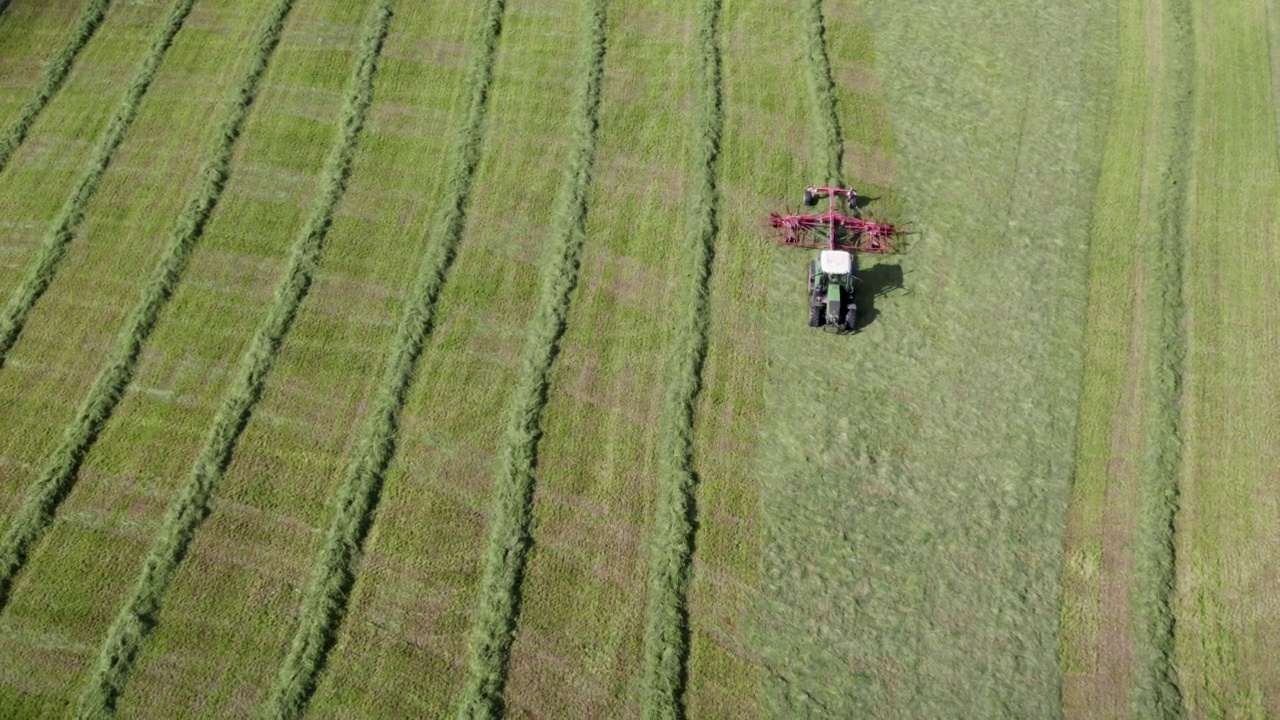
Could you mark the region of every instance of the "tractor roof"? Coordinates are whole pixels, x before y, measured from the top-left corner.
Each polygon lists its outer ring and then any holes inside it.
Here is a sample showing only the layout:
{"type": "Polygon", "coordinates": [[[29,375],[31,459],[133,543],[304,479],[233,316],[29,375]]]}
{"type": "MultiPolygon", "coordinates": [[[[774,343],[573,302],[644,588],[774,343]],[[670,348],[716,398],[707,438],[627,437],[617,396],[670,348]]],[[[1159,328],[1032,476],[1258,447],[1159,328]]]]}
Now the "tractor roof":
{"type": "Polygon", "coordinates": [[[822,272],[826,274],[837,275],[849,274],[852,269],[852,259],[849,252],[840,250],[823,250],[820,256],[820,263],[822,272]]]}

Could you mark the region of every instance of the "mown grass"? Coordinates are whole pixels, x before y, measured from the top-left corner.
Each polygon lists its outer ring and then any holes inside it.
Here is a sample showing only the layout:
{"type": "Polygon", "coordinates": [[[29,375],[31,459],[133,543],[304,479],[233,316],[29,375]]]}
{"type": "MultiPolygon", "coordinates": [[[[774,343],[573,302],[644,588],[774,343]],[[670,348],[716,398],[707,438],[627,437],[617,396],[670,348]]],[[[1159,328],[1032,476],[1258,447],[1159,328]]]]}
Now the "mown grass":
{"type": "MultiPolygon", "coordinates": [[[[141,650],[120,706],[122,714],[147,714],[161,697],[163,714],[249,714],[261,702],[288,647],[308,570],[322,538],[328,502],[338,482],[356,423],[376,384],[381,352],[395,330],[394,319],[413,280],[414,262],[424,247],[423,232],[444,174],[438,162],[449,139],[439,128],[458,113],[461,69],[452,62],[451,48],[466,41],[460,29],[475,13],[471,7],[399,4],[378,62],[374,103],[356,150],[352,174],[326,239],[322,264],[275,361],[262,395],[241,435],[206,519],[166,594],[158,625],[141,650]],[[175,661],[182,682],[173,683],[175,661]]],[[[179,481],[187,475],[244,345],[204,346],[199,366],[191,367],[182,346],[205,304],[240,286],[244,299],[232,304],[256,309],[233,320],[224,307],[216,333],[224,339],[249,339],[271,299],[271,283],[283,273],[289,244],[300,230],[329,146],[333,144],[367,6],[316,0],[298,0],[236,160],[244,165],[217,215],[227,239],[222,253],[207,255],[199,284],[192,267],[190,320],[173,325],[162,354],[153,361],[152,384],[174,376],[178,402],[198,402],[209,411],[182,436],[183,466],[171,471],[179,481]],[[256,269],[251,275],[227,274],[229,264],[256,269]],[[240,234],[256,228],[269,234],[240,234]]],[[[123,433],[107,468],[118,473],[151,465],[129,449],[123,433]]],[[[134,431],[156,435],[154,403],[149,398],[134,431]]],[[[156,527],[164,506],[157,503],[149,516],[156,527]]]]}
{"type": "MultiPolygon", "coordinates": [[[[13,153],[0,176],[0,216],[4,231],[0,244],[0,299],[7,300],[25,280],[48,231],[53,227],[67,197],[72,193],[84,175],[86,162],[93,156],[96,143],[128,91],[128,76],[146,53],[156,30],[169,11],[169,3],[151,1],[137,4],[111,4],[102,23],[77,56],[71,72],[32,123],[21,146],[13,153]],[[116,77],[115,82],[104,82],[104,77],[116,77]]],[[[15,73],[25,70],[28,77],[0,77],[0,129],[15,121],[43,75],[43,65],[65,42],[67,29],[73,24],[78,7],[67,6],[62,14],[47,5],[38,15],[17,8],[0,27],[0,33],[22,33],[22,42],[0,36],[6,52],[0,64],[15,73]],[[24,51],[25,42],[38,41],[45,52],[24,51]],[[14,94],[12,112],[2,112],[7,94],[14,94]],[[59,18],[56,35],[46,26],[59,18]]]]}
{"type": "Polygon", "coordinates": [[[83,7],[23,0],[17,7],[9,9],[6,2],[2,10],[3,20],[0,24],[0,46],[6,50],[0,62],[0,127],[10,128],[29,105],[33,92],[46,77],[44,65],[55,56],[67,36],[68,27],[73,24],[83,7]]]}
{"type": "Polygon", "coordinates": [[[1183,287],[1186,301],[1186,359],[1182,369],[1183,467],[1179,478],[1176,547],[1178,581],[1174,605],[1177,680],[1189,715],[1200,717],[1271,717],[1280,714],[1280,688],[1276,671],[1280,648],[1276,631],[1280,610],[1276,597],[1276,470],[1280,457],[1275,431],[1280,419],[1277,302],[1280,292],[1277,252],[1280,227],[1280,137],[1276,112],[1280,89],[1280,12],[1274,2],[1232,2],[1212,5],[1180,3],[1195,44],[1186,81],[1195,93],[1188,101],[1187,182],[1186,252],[1183,287]]]}
{"type": "Polygon", "coordinates": [[[613,716],[640,712],[646,538],[653,511],[656,471],[656,427],[665,386],[664,368],[673,319],[668,310],[673,299],[680,238],[684,236],[692,69],[691,44],[697,9],[660,2],[610,4],[606,36],[609,57],[604,70],[596,157],[588,203],[580,281],[574,290],[543,416],[532,512],[533,542],[521,588],[519,624],[511,651],[505,701],[507,713],[613,716]],[[670,73],[654,77],[651,67],[670,68],[670,73]]]}
{"type": "MultiPolygon", "coordinates": [[[[84,218],[86,209],[137,114],[140,101],[149,88],[166,53],[194,4],[194,0],[176,0],[131,79],[126,93],[97,142],[93,155],[86,164],[85,171],[75,189],[64,203],[52,227],[45,236],[39,256],[19,288],[12,294],[0,316],[0,369],[21,332],[31,309],[48,288],[84,218]]],[[[13,535],[4,544],[0,561],[0,604],[5,596],[17,555],[26,551],[18,546],[33,539],[13,535]]],[[[28,513],[43,513],[46,501],[33,496],[28,513]]],[[[37,523],[32,514],[26,522],[37,523]]]]}
{"type": "Polygon", "coordinates": [[[1176,3],[1150,3],[1127,8],[1119,20],[1120,52],[1109,131],[1096,200],[1090,247],[1090,297],[1075,479],[1064,569],[1061,636],[1065,710],[1086,714],[1178,715],[1183,709],[1173,670],[1173,524],[1180,459],[1180,379],[1184,348],[1182,303],[1185,197],[1190,119],[1190,29],[1186,6],[1176,3]]]}
{"type": "MultiPolygon", "coordinates": [[[[242,431],[260,396],[278,351],[313,280],[336,207],[345,192],[355,150],[372,101],[374,72],[391,17],[389,1],[372,5],[351,75],[350,88],[342,113],[338,135],[326,161],[323,178],[308,219],[293,247],[287,268],[276,288],[274,302],[244,356],[188,480],[172,504],[130,597],[109,630],[99,654],[99,660],[79,704],[79,715],[90,717],[111,714],[138,651],[154,622],[164,595],[209,508],[209,504],[242,431]]],[[[226,138],[236,136],[256,87],[278,42],[293,0],[281,0],[272,10],[259,41],[237,105],[226,138]]],[[[229,146],[220,153],[224,164],[229,155],[229,146]]]]}
{"type": "Polygon", "coordinates": [[[308,703],[327,654],[345,614],[350,591],[386,468],[394,454],[398,421],[423,343],[432,326],[435,305],[462,231],[471,183],[479,157],[485,111],[504,6],[502,0],[490,0],[478,26],[467,72],[468,116],[458,135],[441,206],[432,227],[432,239],[389,352],[373,405],[356,441],[354,455],[335,498],[331,522],[300,609],[298,624],[290,650],[282,664],[263,711],[288,716],[300,715],[308,703]]]}
{"type": "MultiPolygon", "coordinates": [[[[24,417],[11,414],[7,400],[3,423],[11,437],[30,443],[24,448],[17,442],[6,449],[6,460],[22,458],[13,448],[48,455],[75,405],[86,393],[146,280],[174,229],[175,221],[199,186],[199,163],[218,143],[220,109],[237,99],[237,85],[260,15],[252,9],[210,18],[211,1],[193,10],[192,16],[222,32],[179,34],[138,113],[134,135],[127,139],[88,212],[82,240],[72,249],[61,275],[35,313],[4,374],[5,398],[21,398],[12,384],[43,398],[44,410],[24,417]],[[186,96],[191,82],[206,88],[210,96],[180,104],[175,101],[186,96]],[[144,175],[137,174],[139,151],[147,152],[144,175]],[[114,232],[130,242],[110,241],[114,232]]],[[[106,531],[96,517],[85,518],[83,504],[73,503],[75,513],[60,511],[31,561],[32,572],[20,575],[0,623],[4,627],[6,674],[39,680],[16,687],[28,693],[48,693],[62,701],[73,696],[82,671],[92,659],[89,649],[109,623],[110,606],[125,589],[117,582],[134,560],[136,529],[126,518],[117,532],[106,531]],[[51,646],[41,639],[56,638],[51,646]]],[[[53,103],[42,119],[61,125],[63,111],[83,111],[83,105],[53,103]]],[[[140,52],[149,45],[149,33],[134,36],[140,52]]],[[[107,485],[125,493],[137,486],[127,482],[107,485]]],[[[123,47],[127,70],[132,51],[123,47]]]]}
{"type": "Polygon", "coordinates": [[[1086,717],[1127,713],[1134,670],[1133,558],[1144,451],[1148,426],[1168,420],[1147,415],[1147,371],[1150,353],[1161,354],[1162,348],[1148,344],[1148,260],[1148,248],[1163,237],[1155,215],[1159,165],[1167,160],[1169,141],[1165,116],[1173,88],[1162,74],[1168,52],[1161,13],[1156,5],[1135,3],[1122,8],[1117,19],[1118,51],[1105,148],[1090,223],[1088,286],[1089,295],[1072,492],[1064,552],[1060,627],[1059,631],[1064,713],[1086,717]]]}
{"type": "Polygon", "coordinates": [[[564,333],[572,292],[577,283],[596,137],[605,58],[606,2],[599,0],[584,4],[583,40],[569,152],[551,220],[551,237],[536,314],[529,324],[512,395],[489,508],[489,534],[469,644],[469,677],[460,699],[459,717],[501,717],[510,652],[519,613],[520,586],[531,541],[529,530],[538,444],[542,431],[542,418],[559,341],[564,333]]]}
{"type": "MultiPolygon", "coordinates": [[[[765,425],[758,464],[765,515],[764,584],[755,646],[766,667],[765,714],[1040,715],[1056,712],[1059,688],[1055,642],[1059,557],[1070,476],[1089,202],[1098,160],[1110,36],[1103,7],[1087,2],[1056,6],[861,2],[824,12],[831,59],[875,67],[880,79],[837,96],[842,135],[894,158],[888,191],[898,190],[900,214],[917,229],[906,256],[864,267],[863,328],[854,337],[813,333],[803,324],[803,253],[776,250],[770,281],[765,425]]],[[[856,188],[886,173],[845,152],[845,176],[856,188]]],[[[827,155],[813,151],[811,173],[823,173],[827,155]]]]}
{"type": "Polygon", "coordinates": [[[707,348],[709,300],[708,293],[714,241],[718,232],[720,196],[716,176],[723,121],[719,33],[720,0],[700,1],[691,54],[695,63],[690,151],[688,217],[681,275],[672,309],[678,315],[669,348],[666,392],[659,416],[655,514],[650,535],[644,635],[642,716],[649,718],[683,718],[688,652],[687,596],[693,556],[696,478],[693,468],[694,413],[707,348]]]}
{"type": "MultiPolygon", "coordinates": [[[[0,546],[0,606],[7,602],[9,591],[31,548],[53,520],[54,511],[73,485],[80,463],[127,386],[145,339],[182,272],[189,247],[198,237],[225,179],[225,164],[230,146],[228,142],[220,158],[202,167],[200,184],[174,228],[168,252],[146,285],[142,297],[116,339],[104,366],[95,378],[74,420],[65,427],[60,443],[46,460],[41,475],[31,485],[0,546]]],[[[191,8],[192,2],[179,2],[175,4],[133,80],[130,89],[98,144],[96,153],[73,197],[69,198],[31,274],[11,300],[0,323],[0,362],[13,344],[32,306],[48,287],[115,152],[138,111],[139,101],[153,80],[160,63],[191,8]]]]}
{"type": "MultiPolygon", "coordinates": [[[[800,190],[826,175],[809,169],[813,112],[804,92],[807,45],[796,41],[797,17],[795,5],[774,0],[726,1],[721,22],[725,126],[717,172],[722,204],[709,290],[709,340],[694,428],[694,468],[698,477],[695,553],[688,599],[690,642],[686,699],[688,716],[759,716],[763,671],[748,638],[760,578],[761,506],[755,465],[764,413],[767,284],[773,261],[772,238],[758,225],[761,214],[798,203],[800,190]],[[762,57],[759,47],[775,49],[762,57]]],[[[803,266],[803,253],[789,258],[803,266]]]]}
{"type": "Polygon", "coordinates": [[[87,43],[103,20],[111,0],[86,0],[66,43],[51,61],[39,83],[34,89],[30,98],[23,106],[18,116],[0,136],[0,173],[6,167],[13,153],[25,138],[36,118],[51,98],[62,86],[77,56],[87,43]]]}
{"type": "MultiPolygon", "coordinates": [[[[251,103],[261,69],[254,67],[237,91],[229,114],[201,166],[199,183],[178,219],[166,251],[143,292],[143,296],[118,336],[105,365],[96,377],[74,421],[65,429],[62,440],[24,501],[0,548],[0,607],[6,600],[15,575],[19,572],[31,548],[52,521],[56,509],[71,488],[80,465],[132,378],[141,350],[162,309],[178,280],[225,183],[232,147],[251,103]]],[[[130,95],[113,121],[112,129],[104,138],[92,169],[65,209],[65,218],[53,235],[28,287],[24,286],[21,302],[11,304],[8,347],[16,338],[26,312],[48,285],[90,198],[137,110],[137,102],[154,76],[159,62],[193,3],[178,3],[130,89],[141,88],[130,95]]]]}

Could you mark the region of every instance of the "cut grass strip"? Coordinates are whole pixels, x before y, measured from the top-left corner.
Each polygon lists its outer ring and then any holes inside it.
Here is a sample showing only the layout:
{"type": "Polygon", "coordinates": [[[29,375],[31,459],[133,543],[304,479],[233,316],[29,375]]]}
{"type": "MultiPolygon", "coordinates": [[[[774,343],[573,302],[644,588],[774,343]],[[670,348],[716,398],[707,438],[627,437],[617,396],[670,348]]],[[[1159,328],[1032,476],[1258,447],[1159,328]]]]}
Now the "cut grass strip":
{"type": "Polygon", "coordinates": [[[836,89],[832,78],[826,40],[826,33],[822,10],[822,0],[810,0],[801,8],[800,25],[801,34],[800,43],[805,49],[805,77],[812,107],[812,128],[811,151],[818,160],[814,163],[825,170],[825,182],[839,186],[844,185],[843,166],[843,140],[839,118],[836,107],[836,89]]]}
{"type": "Polygon", "coordinates": [[[691,178],[697,178],[692,193],[682,292],[686,295],[677,307],[679,316],[673,340],[668,375],[670,381],[659,420],[658,490],[650,552],[645,629],[642,713],[646,718],[672,718],[684,715],[683,700],[689,639],[686,603],[693,551],[694,494],[696,479],[692,468],[694,409],[707,348],[708,326],[708,289],[714,241],[718,229],[716,172],[723,118],[721,103],[721,61],[717,35],[720,10],[720,0],[702,0],[699,9],[694,51],[696,59],[691,178]]]}
{"type": "Polygon", "coordinates": [[[1182,334],[1182,284],[1183,222],[1189,146],[1189,19],[1170,3],[1158,0],[1128,9],[1120,17],[1121,56],[1111,109],[1110,134],[1097,194],[1090,241],[1090,307],[1071,514],[1073,525],[1064,572],[1060,650],[1066,681],[1063,698],[1065,712],[1112,716],[1127,707],[1134,716],[1171,716],[1180,713],[1181,698],[1172,673],[1173,640],[1170,608],[1174,568],[1172,523],[1176,505],[1176,480],[1180,459],[1178,382],[1186,346],[1182,334]]]}
{"type": "Polygon", "coordinates": [[[1144,3],[1131,3],[1117,14],[1118,57],[1107,121],[1107,134],[1090,225],[1087,284],[1088,304],[1071,495],[1064,549],[1058,652],[1063,676],[1062,713],[1074,717],[1115,717],[1127,711],[1132,667],[1132,538],[1136,527],[1143,444],[1149,419],[1145,416],[1145,380],[1148,357],[1142,254],[1148,239],[1159,133],[1152,132],[1159,101],[1152,86],[1158,76],[1152,65],[1162,48],[1161,39],[1148,31],[1144,3]]]}
{"type": "Polygon", "coordinates": [[[112,0],[86,0],[68,40],[59,53],[51,62],[40,82],[14,122],[0,139],[0,172],[4,169],[12,155],[23,141],[36,118],[65,81],[79,52],[84,48],[104,18],[112,0]]]}
{"type": "Polygon", "coordinates": [[[530,325],[513,396],[490,507],[490,534],[469,646],[470,674],[460,702],[460,717],[501,717],[511,647],[519,610],[519,589],[530,543],[529,529],[538,441],[542,432],[542,416],[550,383],[550,373],[566,324],[571,294],[578,280],[579,260],[585,237],[585,222],[604,70],[607,9],[605,0],[590,0],[587,41],[584,50],[584,74],[575,112],[571,154],[566,165],[552,225],[557,230],[551,241],[553,255],[544,272],[544,283],[537,313],[530,325]]]}
{"type": "Polygon", "coordinates": [[[345,612],[365,536],[372,521],[383,476],[395,450],[398,420],[424,341],[432,326],[436,303],[462,234],[471,182],[479,160],[486,106],[505,1],[488,0],[467,67],[468,108],[466,121],[460,129],[450,161],[450,174],[444,192],[445,200],[431,226],[433,236],[392,344],[372,409],[357,438],[355,455],[335,498],[333,516],[299,612],[299,622],[289,653],[283,661],[263,710],[269,715],[299,717],[305,710],[345,612]]]}
{"type": "MultiPolygon", "coordinates": [[[[88,204],[137,114],[141,99],[149,88],[167,51],[194,4],[196,0],[176,0],[130,82],[128,89],[99,139],[85,172],[75,190],[60,209],[53,227],[45,238],[39,257],[20,287],[15,291],[0,317],[0,369],[19,335],[31,309],[47,289],[82,221],[88,204]]],[[[6,540],[0,562],[0,606],[2,608],[11,574],[10,542],[6,540]]]]}
{"type": "Polygon", "coordinates": [[[1162,118],[1167,139],[1160,165],[1154,210],[1156,225],[1147,248],[1145,265],[1149,268],[1149,365],[1147,378],[1148,426],[1134,553],[1135,582],[1133,586],[1135,645],[1134,683],[1130,695],[1131,712],[1140,716],[1175,717],[1184,709],[1174,666],[1175,648],[1173,602],[1175,590],[1175,518],[1178,502],[1178,479],[1182,456],[1180,433],[1183,371],[1186,352],[1183,289],[1187,204],[1194,119],[1193,80],[1195,63],[1191,8],[1189,0],[1166,0],[1165,5],[1165,91],[1167,107],[1162,118]]]}
{"type": "Polygon", "coordinates": [[[1275,1],[1238,0],[1230,3],[1194,4],[1194,132],[1184,284],[1187,307],[1185,381],[1180,431],[1184,444],[1178,489],[1176,642],[1178,679],[1187,715],[1197,718],[1280,718],[1280,677],[1275,663],[1280,654],[1280,608],[1276,594],[1280,530],[1277,526],[1280,405],[1280,272],[1280,117],[1280,6],[1275,1]]]}
{"type": "MultiPolygon", "coordinates": [[[[13,579],[25,561],[26,555],[52,520],[54,511],[71,487],[81,461],[126,387],[142,344],[175,283],[187,256],[168,256],[144,291],[143,297],[118,339],[106,367],[99,373],[74,422],[65,429],[63,439],[28,492],[0,546],[0,610],[5,606],[13,579]]],[[[28,312],[48,286],[83,217],[87,205],[138,110],[139,102],[149,87],[166,52],[196,0],[177,0],[134,77],[127,93],[99,141],[96,153],[79,185],[63,207],[36,264],[0,318],[0,365],[16,340],[28,312]]],[[[195,241],[225,181],[226,167],[213,162],[202,169],[199,188],[179,220],[170,248],[181,248],[195,241]]]]}
{"type": "MultiPolygon", "coordinates": [[[[111,714],[138,651],[149,632],[165,592],[207,512],[209,504],[240,435],[262,391],[277,352],[305,296],[319,263],[324,241],[337,206],[346,189],[355,149],[372,101],[374,75],[391,16],[390,0],[384,0],[372,6],[351,78],[350,92],[340,121],[340,131],[326,161],[323,184],[313,203],[311,214],[294,245],[287,268],[275,292],[275,301],[241,361],[239,371],[224,400],[189,478],[169,512],[130,597],[112,625],[100,651],[98,663],[79,702],[79,715],[86,718],[111,714]]],[[[257,53],[246,85],[255,88],[278,41],[293,0],[278,0],[260,38],[257,53]]],[[[238,126],[245,113],[241,111],[233,122],[238,126]]]]}

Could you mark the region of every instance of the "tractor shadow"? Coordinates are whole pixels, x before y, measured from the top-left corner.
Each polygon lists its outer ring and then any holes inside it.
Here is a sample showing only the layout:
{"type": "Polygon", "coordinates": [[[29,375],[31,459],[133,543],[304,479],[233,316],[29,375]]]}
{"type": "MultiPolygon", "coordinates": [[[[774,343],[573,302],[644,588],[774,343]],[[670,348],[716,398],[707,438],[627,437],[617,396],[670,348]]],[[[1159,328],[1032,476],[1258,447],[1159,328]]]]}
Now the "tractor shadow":
{"type": "Polygon", "coordinates": [[[879,313],[875,306],[876,300],[896,290],[905,289],[903,271],[900,265],[881,263],[858,271],[859,284],[855,296],[858,312],[857,326],[854,331],[859,331],[875,321],[879,313]]]}

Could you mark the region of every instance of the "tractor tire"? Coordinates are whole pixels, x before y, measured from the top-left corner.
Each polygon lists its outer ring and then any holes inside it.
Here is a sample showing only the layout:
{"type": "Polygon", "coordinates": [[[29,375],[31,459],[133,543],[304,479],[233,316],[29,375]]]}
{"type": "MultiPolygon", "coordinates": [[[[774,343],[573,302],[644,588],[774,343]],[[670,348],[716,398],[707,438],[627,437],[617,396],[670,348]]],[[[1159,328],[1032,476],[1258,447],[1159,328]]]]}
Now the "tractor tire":
{"type": "Polygon", "coordinates": [[[816,199],[814,194],[811,189],[805,189],[803,199],[803,204],[806,206],[814,206],[816,199]]]}
{"type": "Polygon", "coordinates": [[[810,304],[808,321],[809,327],[820,327],[823,323],[823,306],[820,304],[810,304]]]}
{"type": "Polygon", "coordinates": [[[808,279],[807,284],[807,294],[812,295],[814,288],[814,275],[812,262],[808,263],[807,275],[808,279]]]}
{"type": "Polygon", "coordinates": [[[846,312],[844,320],[844,330],[851,332],[855,330],[857,317],[856,310],[856,305],[851,303],[846,312]]]}

